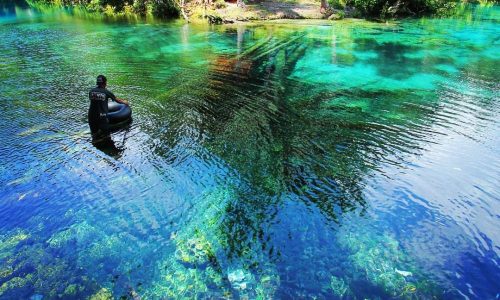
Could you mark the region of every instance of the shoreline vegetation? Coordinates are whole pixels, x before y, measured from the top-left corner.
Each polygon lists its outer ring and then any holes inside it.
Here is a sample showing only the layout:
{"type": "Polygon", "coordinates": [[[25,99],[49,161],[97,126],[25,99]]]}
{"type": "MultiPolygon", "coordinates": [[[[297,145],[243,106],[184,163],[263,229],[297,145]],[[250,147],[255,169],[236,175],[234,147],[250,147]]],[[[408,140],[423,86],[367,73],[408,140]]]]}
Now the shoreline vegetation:
{"type": "Polygon", "coordinates": [[[25,2],[28,6],[40,9],[44,9],[56,7],[65,7],[108,17],[176,19],[181,18],[188,22],[217,24],[243,22],[285,19],[319,19],[338,20],[346,18],[358,18],[376,21],[384,21],[405,18],[415,18],[429,16],[441,17],[462,14],[470,5],[489,6],[499,4],[500,0],[26,0],[25,2]]]}

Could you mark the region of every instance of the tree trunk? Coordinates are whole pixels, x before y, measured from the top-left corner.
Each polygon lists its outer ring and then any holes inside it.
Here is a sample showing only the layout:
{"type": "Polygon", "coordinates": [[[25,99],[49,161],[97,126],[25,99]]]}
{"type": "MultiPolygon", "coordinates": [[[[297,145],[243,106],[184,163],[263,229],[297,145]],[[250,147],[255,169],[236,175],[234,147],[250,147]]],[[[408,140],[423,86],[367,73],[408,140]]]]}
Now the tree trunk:
{"type": "Polygon", "coordinates": [[[320,10],[322,13],[326,12],[326,11],[329,7],[327,0],[321,0],[321,6],[320,10]]]}
{"type": "Polygon", "coordinates": [[[181,14],[186,21],[187,22],[189,23],[189,19],[186,13],[185,12],[184,8],[185,6],[185,2],[184,0],[180,0],[179,2],[180,10],[181,14]]]}

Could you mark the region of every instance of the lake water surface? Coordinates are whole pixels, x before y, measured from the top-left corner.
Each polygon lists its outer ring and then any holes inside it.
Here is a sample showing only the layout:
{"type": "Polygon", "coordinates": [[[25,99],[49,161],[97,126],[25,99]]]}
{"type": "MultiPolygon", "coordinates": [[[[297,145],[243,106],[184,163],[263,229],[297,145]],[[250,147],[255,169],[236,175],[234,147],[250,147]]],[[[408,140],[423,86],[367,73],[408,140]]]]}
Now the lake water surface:
{"type": "Polygon", "coordinates": [[[0,16],[0,299],[103,298],[159,299],[164,298],[309,299],[498,299],[500,291],[500,109],[499,98],[500,8],[476,10],[463,18],[411,20],[382,24],[350,20],[335,22],[284,22],[248,25],[204,26],[175,23],[117,22],[54,10],[4,9],[0,16]],[[88,93],[98,74],[106,74],[110,91],[132,103],[134,122],[112,135],[117,149],[96,149],[91,143],[87,122],[88,93]]]}

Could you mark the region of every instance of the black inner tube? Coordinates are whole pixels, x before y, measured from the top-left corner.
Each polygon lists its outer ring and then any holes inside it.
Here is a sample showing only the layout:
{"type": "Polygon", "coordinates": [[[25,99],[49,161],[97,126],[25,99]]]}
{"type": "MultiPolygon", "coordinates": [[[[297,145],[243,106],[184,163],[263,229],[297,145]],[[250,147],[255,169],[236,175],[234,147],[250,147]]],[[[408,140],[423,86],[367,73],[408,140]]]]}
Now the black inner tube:
{"type": "Polygon", "coordinates": [[[131,110],[129,106],[125,104],[114,102],[109,102],[108,105],[108,112],[107,116],[109,121],[109,124],[114,124],[121,123],[125,121],[129,121],[131,118],[131,110]]]}

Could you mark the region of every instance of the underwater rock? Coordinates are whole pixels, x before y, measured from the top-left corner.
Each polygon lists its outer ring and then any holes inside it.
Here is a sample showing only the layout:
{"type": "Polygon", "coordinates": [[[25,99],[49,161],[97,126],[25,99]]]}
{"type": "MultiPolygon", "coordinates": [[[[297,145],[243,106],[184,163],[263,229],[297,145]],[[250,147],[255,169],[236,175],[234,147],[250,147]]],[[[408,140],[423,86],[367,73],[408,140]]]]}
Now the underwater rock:
{"type": "Polygon", "coordinates": [[[403,276],[404,277],[412,276],[414,274],[411,272],[406,271],[398,270],[396,267],[395,272],[403,276]]]}
{"type": "Polygon", "coordinates": [[[236,269],[238,270],[228,271],[227,277],[232,287],[236,290],[242,291],[248,288],[250,284],[254,283],[253,275],[249,272],[245,270],[241,269],[236,269]]]}
{"type": "Polygon", "coordinates": [[[89,298],[89,300],[109,300],[113,299],[112,293],[106,288],[101,288],[100,290],[89,298]]]}
{"type": "Polygon", "coordinates": [[[43,295],[37,294],[32,295],[29,299],[30,300],[41,300],[43,299],[43,295]]]}
{"type": "Polygon", "coordinates": [[[128,296],[133,300],[141,300],[141,298],[139,294],[138,294],[134,288],[129,286],[128,289],[128,296]]]}
{"type": "Polygon", "coordinates": [[[239,269],[232,272],[228,272],[228,278],[231,283],[236,282],[243,281],[245,278],[245,274],[243,270],[239,269]]]}
{"type": "Polygon", "coordinates": [[[280,276],[276,272],[274,268],[269,268],[271,269],[264,270],[264,274],[260,280],[260,284],[257,284],[255,289],[257,298],[262,299],[273,299],[275,293],[280,285],[280,276]]]}

